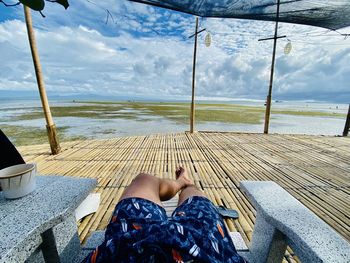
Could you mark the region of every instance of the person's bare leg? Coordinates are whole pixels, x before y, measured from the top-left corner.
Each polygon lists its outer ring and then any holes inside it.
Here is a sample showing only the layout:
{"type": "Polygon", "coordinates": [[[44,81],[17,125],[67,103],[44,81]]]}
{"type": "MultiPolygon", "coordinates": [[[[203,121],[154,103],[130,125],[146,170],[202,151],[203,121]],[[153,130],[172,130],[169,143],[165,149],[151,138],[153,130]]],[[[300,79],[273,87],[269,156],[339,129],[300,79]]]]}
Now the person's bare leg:
{"type": "Polygon", "coordinates": [[[182,190],[179,196],[178,205],[178,206],[180,205],[186,200],[191,197],[196,196],[201,196],[206,197],[206,195],[194,185],[190,185],[192,186],[188,186],[182,190]]]}
{"type": "Polygon", "coordinates": [[[162,206],[161,201],[169,200],[174,196],[181,190],[192,183],[189,179],[182,176],[184,169],[180,167],[176,172],[177,176],[176,180],[165,179],[161,179],[151,175],[143,173],[139,174],[125,190],[120,199],[120,200],[133,197],[137,197],[146,199],[154,202],[162,206]]]}
{"type": "Polygon", "coordinates": [[[144,173],[140,173],[135,177],[131,183],[124,191],[119,201],[120,201],[127,198],[137,197],[146,199],[158,204],[161,205],[161,203],[159,195],[159,183],[160,185],[159,178],[158,178],[149,174],[144,173]]]}
{"type": "Polygon", "coordinates": [[[187,186],[189,185],[193,185],[193,183],[186,175],[185,169],[181,167],[178,167],[176,171],[176,180],[165,179],[161,180],[159,189],[160,193],[160,197],[161,201],[165,201],[170,199],[176,195],[176,194],[187,186]]]}
{"type": "MultiPolygon", "coordinates": [[[[204,193],[197,188],[193,183],[189,184],[181,191],[181,192],[179,196],[178,205],[178,206],[182,204],[184,201],[190,197],[195,196],[201,196],[206,197],[204,193]]],[[[179,172],[179,177],[177,173],[177,175],[179,178],[181,177],[191,182],[188,178],[185,170],[184,169],[179,172]]]]}

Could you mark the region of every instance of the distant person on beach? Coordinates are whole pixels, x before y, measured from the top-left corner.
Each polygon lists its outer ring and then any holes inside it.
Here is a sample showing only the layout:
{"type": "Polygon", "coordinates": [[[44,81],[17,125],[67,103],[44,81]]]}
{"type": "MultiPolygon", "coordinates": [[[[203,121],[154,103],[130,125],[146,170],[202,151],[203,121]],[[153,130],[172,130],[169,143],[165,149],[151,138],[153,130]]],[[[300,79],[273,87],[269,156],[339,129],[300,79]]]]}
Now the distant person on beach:
{"type": "Polygon", "coordinates": [[[231,262],[246,262],[243,258],[238,255],[222,219],[216,208],[194,184],[187,176],[184,168],[180,167],[176,171],[176,180],[162,179],[143,173],[139,174],[126,189],[116,207],[106,231],[104,242],[82,262],[158,262],[231,262]],[[161,202],[168,200],[175,196],[180,191],[178,206],[169,220],[161,202]]]}

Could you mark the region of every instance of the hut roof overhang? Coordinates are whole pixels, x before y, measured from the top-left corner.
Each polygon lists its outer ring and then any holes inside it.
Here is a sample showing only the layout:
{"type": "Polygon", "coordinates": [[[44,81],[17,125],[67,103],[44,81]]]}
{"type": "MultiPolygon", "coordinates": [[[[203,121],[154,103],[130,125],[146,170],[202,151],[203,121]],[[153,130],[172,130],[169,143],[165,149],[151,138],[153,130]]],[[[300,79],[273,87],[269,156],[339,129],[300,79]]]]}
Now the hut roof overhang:
{"type": "MultiPolygon", "coordinates": [[[[203,17],[232,18],[271,21],[276,21],[277,0],[189,0],[129,0],[132,1],[157,6],[203,17]]],[[[350,1],[348,0],[294,0],[280,0],[279,22],[310,25],[336,30],[345,27],[350,26],[350,1]]]]}

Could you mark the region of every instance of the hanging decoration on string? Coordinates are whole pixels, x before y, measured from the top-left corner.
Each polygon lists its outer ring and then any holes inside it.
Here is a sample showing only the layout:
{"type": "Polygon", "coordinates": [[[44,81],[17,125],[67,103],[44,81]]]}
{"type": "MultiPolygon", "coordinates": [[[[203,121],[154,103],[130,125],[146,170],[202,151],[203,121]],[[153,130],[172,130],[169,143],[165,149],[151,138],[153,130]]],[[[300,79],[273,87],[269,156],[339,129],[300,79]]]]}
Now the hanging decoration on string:
{"type": "Polygon", "coordinates": [[[205,38],[205,43],[206,47],[210,47],[211,43],[211,34],[208,32],[205,38]]]}
{"type": "Polygon", "coordinates": [[[285,47],[284,50],[284,54],[287,55],[291,52],[292,48],[292,45],[290,40],[288,40],[288,42],[285,47]]]}

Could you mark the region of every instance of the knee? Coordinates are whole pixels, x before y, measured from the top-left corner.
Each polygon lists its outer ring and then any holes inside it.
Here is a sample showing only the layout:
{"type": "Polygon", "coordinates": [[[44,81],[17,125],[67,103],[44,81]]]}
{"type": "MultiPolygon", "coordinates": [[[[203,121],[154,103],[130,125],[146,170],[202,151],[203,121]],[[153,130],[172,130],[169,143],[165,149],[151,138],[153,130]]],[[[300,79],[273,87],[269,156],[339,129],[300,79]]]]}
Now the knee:
{"type": "Polygon", "coordinates": [[[133,180],[134,181],[153,180],[151,179],[156,178],[153,175],[145,173],[141,173],[137,175],[133,180]]]}
{"type": "Polygon", "coordinates": [[[144,186],[144,187],[148,185],[152,185],[152,187],[157,185],[158,184],[159,186],[159,179],[156,177],[150,174],[144,173],[140,173],[132,180],[131,185],[138,186],[144,186]]]}

